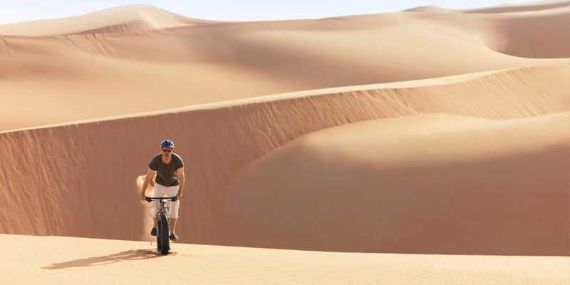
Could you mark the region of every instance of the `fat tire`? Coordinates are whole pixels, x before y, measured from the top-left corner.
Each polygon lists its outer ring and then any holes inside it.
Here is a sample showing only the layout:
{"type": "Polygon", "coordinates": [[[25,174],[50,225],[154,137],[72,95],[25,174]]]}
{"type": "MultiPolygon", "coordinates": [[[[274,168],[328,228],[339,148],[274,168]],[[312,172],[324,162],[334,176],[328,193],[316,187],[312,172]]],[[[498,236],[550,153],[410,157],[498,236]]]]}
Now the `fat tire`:
{"type": "Polygon", "coordinates": [[[158,252],[164,255],[168,254],[170,249],[169,230],[169,226],[168,221],[166,215],[162,214],[158,214],[160,215],[157,218],[158,222],[157,229],[157,248],[158,252]]]}
{"type": "Polygon", "coordinates": [[[160,220],[158,214],[156,217],[156,236],[155,234],[156,240],[157,252],[159,252],[160,254],[162,246],[161,243],[160,230],[159,232],[160,226],[160,220]]]}

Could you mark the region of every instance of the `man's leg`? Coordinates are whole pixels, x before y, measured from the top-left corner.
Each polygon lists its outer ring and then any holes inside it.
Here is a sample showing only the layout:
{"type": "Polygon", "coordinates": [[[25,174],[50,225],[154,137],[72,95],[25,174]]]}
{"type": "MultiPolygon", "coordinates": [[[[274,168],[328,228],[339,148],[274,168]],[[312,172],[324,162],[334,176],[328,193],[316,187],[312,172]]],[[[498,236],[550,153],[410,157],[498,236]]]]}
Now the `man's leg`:
{"type": "MultiPolygon", "coordinates": [[[[157,223],[156,218],[156,214],[159,208],[159,204],[160,204],[158,200],[154,200],[152,203],[153,206],[152,211],[153,228],[151,232],[151,235],[156,235],[157,230],[156,229],[157,223]]],[[[157,183],[155,183],[154,190],[154,197],[160,197],[164,195],[166,190],[165,187],[157,183]]]]}
{"type": "Polygon", "coordinates": [[[170,217],[169,222],[171,226],[171,232],[170,234],[177,232],[175,231],[177,220],[177,218],[171,218],[170,217]]]}
{"type": "Polygon", "coordinates": [[[178,217],[179,207],[180,201],[174,201],[176,202],[171,202],[170,207],[169,219],[170,229],[170,234],[172,234],[176,233],[176,228],[178,217]]]}
{"type": "MultiPolygon", "coordinates": [[[[173,202],[170,202],[169,225],[170,223],[170,234],[175,234],[176,232],[176,226],[178,217],[180,201],[178,200],[177,200],[173,202]]],[[[179,186],[174,186],[176,187],[172,187],[172,191],[170,194],[171,196],[175,196],[177,195],[179,190],[179,186]]]]}

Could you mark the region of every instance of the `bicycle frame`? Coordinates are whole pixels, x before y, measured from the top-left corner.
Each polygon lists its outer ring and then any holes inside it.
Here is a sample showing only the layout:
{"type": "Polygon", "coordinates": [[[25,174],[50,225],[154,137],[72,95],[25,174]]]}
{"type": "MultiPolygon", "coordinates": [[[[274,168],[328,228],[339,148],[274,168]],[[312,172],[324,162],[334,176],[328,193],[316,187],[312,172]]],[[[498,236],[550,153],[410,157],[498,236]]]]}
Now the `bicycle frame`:
{"type": "Polygon", "coordinates": [[[170,226],[169,223],[168,211],[170,206],[167,202],[167,200],[175,201],[178,197],[145,197],[146,201],[150,202],[153,200],[157,200],[159,201],[158,205],[158,209],[154,218],[158,230],[157,235],[157,249],[160,253],[164,254],[168,254],[170,248],[169,241],[168,230],[170,226]],[[163,220],[166,225],[166,235],[160,231],[160,220],[163,220]],[[164,242],[160,243],[162,237],[164,242]]]}
{"type": "Polygon", "coordinates": [[[162,213],[162,214],[166,215],[167,219],[168,217],[169,219],[168,212],[170,206],[167,202],[167,200],[174,201],[178,198],[176,196],[174,197],[145,197],[149,203],[153,200],[157,200],[159,201],[159,205],[158,210],[154,218],[156,222],[157,220],[158,215],[162,213]]]}

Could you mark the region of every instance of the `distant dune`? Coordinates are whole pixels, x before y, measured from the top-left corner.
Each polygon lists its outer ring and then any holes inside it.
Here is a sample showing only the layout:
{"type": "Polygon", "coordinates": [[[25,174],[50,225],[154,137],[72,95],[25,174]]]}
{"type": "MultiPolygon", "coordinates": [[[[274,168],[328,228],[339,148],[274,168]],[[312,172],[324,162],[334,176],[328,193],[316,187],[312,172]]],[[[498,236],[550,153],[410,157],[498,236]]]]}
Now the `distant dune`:
{"type": "Polygon", "coordinates": [[[0,26],[0,35],[6,35],[32,37],[46,37],[62,35],[79,34],[111,33],[130,32],[139,32],[176,27],[190,26],[202,23],[207,23],[210,21],[197,20],[191,19],[147,5],[131,5],[104,10],[80,16],[61,19],[42,20],[30,22],[11,24],[0,26]]]}
{"type": "Polygon", "coordinates": [[[565,30],[570,24],[570,5],[561,5],[533,12],[484,14],[450,10],[444,13],[436,11],[410,12],[296,21],[237,23],[205,22],[187,18],[147,6],[130,6],[97,12],[79,17],[0,26],[0,98],[4,103],[0,108],[4,118],[0,124],[0,131],[166,109],[170,108],[311,89],[423,79],[444,76],[552,63],[570,56],[570,34],[565,30]]]}
{"type": "MultiPolygon", "coordinates": [[[[568,206],[570,154],[570,1],[544,1],[459,11],[434,7],[411,8],[403,12],[296,21],[220,22],[191,19],[145,5],[121,7],[75,17],[0,26],[0,234],[68,237],[0,236],[9,245],[9,257],[24,251],[17,263],[6,262],[3,267],[27,275],[23,282],[78,280],[102,270],[91,263],[109,262],[116,277],[128,268],[191,268],[194,275],[167,280],[174,282],[212,282],[276,271],[274,282],[293,283],[306,275],[310,283],[378,283],[426,280],[427,284],[506,284],[565,284],[570,278],[559,271],[570,255],[568,206]],[[173,245],[179,254],[156,260],[142,243],[96,239],[148,240],[150,227],[149,204],[138,201],[138,192],[150,158],[159,151],[158,141],[171,137],[186,163],[188,184],[178,228],[180,243],[173,245]],[[190,246],[182,243],[275,248],[271,250],[190,246]],[[63,253],[58,259],[41,254],[47,248],[63,253]],[[330,264],[330,271],[318,271],[313,264],[330,264]],[[211,274],[211,265],[224,269],[221,276],[211,274]],[[283,249],[338,252],[296,252],[283,249]],[[198,276],[203,264],[209,273],[198,276]],[[55,271],[69,265],[75,270],[55,271]]],[[[253,282],[264,284],[269,275],[257,275],[253,282]]],[[[0,275],[0,283],[15,281],[0,275]]],[[[107,281],[101,275],[92,282],[107,281]]]]}
{"type": "Polygon", "coordinates": [[[567,9],[570,5],[570,1],[552,0],[545,0],[543,1],[538,1],[532,2],[528,4],[507,4],[494,7],[483,8],[467,10],[467,12],[472,13],[511,13],[534,12],[546,10],[563,9],[567,9]]]}

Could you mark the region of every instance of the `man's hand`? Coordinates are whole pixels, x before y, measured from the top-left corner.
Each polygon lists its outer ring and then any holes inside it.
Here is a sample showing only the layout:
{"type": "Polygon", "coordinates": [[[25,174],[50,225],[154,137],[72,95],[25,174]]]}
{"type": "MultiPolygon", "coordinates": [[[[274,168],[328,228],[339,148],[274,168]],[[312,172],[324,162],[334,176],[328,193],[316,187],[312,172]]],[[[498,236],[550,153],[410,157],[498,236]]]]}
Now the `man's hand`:
{"type": "Polygon", "coordinates": [[[156,173],[157,172],[149,168],[147,172],[147,174],[141,190],[140,199],[141,201],[145,201],[146,200],[145,193],[149,184],[153,184],[154,177],[156,173]]]}
{"type": "Polygon", "coordinates": [[[183,197],[183,195],[185,184],[185,178],[184,167],[182,166],[176,170],[177,175],[179,179],[179,185],[177,197],[178,200],[183,197]]]}

